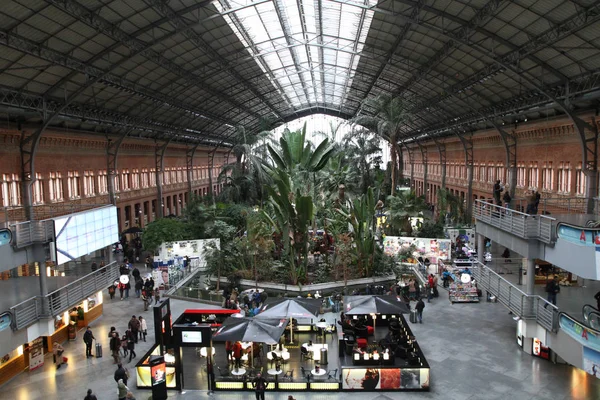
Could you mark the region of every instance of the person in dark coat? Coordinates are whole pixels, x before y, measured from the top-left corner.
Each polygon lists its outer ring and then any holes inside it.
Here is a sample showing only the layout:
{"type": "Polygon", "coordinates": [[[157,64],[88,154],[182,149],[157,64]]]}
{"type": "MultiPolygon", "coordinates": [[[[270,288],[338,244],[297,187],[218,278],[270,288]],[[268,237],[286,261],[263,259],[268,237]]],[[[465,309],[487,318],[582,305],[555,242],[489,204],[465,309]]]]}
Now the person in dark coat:
{"type": "Polygon", "coordinates": [[[135,339],[135,343],[139,342],[138,341],[138,337],[140,329],[140,322],[136,317],[134,314],[129,322],[128,327],[132,334],[132,335],[135,339]]]}
{"type": "Polygon", "coordinates": [[[502,205],[501,200],[501,194],[503,190],[499,180],[497,180],[494,185],[493,188],[493,196],[495,201],[497,205],[501,206],[502,205]]]}
{"type": "Polygon", "coordinates": [[[417,312],[417,316],[420,324],[421,322],[422,324],[422,317],[423,309],[425,308],[425,304],[421,298],[420,297],[415,307],[415,308],[417,312]]]}
{"type": "Polygon", "coordinates": [[[120,362],[117,367],[117,369],[114,374],[114,378],[115,382],[118,382],[119,380],[123,380],[123,382],[126,386],[128,377],[126,370],[122,365],[120,362]]]}
{"type": "Polygon", "coordinates": [[[118,333],[115,329],[115,331],[113,331],[110,340],[109,347],[115,364],[119,364],[120,363],[120,359],[119,352],[122,346],[121,344],[121,340],[118,333]]]}
{"type": "MultiPolygon", "coordinates": [[[[558,275],[554,275],[554,276],[553,280],[549,281],[546,286],[546,291],[548,294],[547,301],[552,304],[556,306],[557,296],[557,295],[560,291],[560,286],[558,282],[558,275]]],[[[548,304],[544,304],[544,308],[546,308],[548,304]]]]}
{"type": "Polygon", "coordinates": [[[129,362],[131,362],[131,360],[137,356],[135,352],[135,344],[137,341],[137,332],[134,337],[134,335],[131,330],[126,331],[127,341],[127,349],[129,352],[129,362]]]}
{"type": "Polygon", "coordinates": [[[256,400],[264,400],[266,396],[264,396],[266,388],[267,388],[269,383],[262,377],[261,373],[257,373],[256,378],[252,381],[252,385],[255,390],[256,400]]]}
{"type": "Polygon", "coordinates": [[[83,340],[86,346],[86,358],[88,358],[92,357],[92,348],[93,340],[95,340],[95,338],[93,335],[91,328],[88,326],[83,336],[83,340]]]}
{"type": "Polygon", "coordinates": [[[143,285],[143,283],[142,279],[138,276],[135,280],[135,289],[136,297],[139,298],[140,298],[143,285]]]}
{"type": "Polygon", "coordinates": [[[88,388],[86,398],[85,396],[84,400],[97,400],[97,397],[92,393],[92,389],[89,389],[88,388]]]}

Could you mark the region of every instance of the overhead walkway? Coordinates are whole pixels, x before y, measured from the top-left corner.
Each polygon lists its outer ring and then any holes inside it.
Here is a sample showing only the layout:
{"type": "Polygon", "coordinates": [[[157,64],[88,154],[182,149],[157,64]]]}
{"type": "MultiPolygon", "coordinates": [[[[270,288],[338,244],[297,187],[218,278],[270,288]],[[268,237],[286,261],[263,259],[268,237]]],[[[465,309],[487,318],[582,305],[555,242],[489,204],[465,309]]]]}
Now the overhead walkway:
{"type": "MultiPolygon", "coordinates": [[[[580,214],[584,210],[582,201],[569,203],[565,200],[554,204],[546,202],[541,210],[548,210],[561,211],[565,214],[537,215],[532,215],[498,206],[481,200],[475,202],[473,215],[476,220],[477,233],[481,234],[499,244],[529,259],[541,259],[586,279],[600,280],[600,227],[596,227],[595,221],[600,219],[596,214],[580,214]],[[576,261],[573,255],[577,255],[576,261]]],[[[518,208],[523,208],[517,203],[518,208]]]]}

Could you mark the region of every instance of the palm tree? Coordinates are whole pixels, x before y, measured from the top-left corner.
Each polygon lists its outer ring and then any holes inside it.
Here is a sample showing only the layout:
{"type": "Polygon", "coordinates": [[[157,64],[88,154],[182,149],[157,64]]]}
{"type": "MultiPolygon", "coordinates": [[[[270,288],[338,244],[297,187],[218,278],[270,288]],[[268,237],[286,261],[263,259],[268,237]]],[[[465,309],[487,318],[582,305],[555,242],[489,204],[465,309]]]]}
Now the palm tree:
{"type": "Polygon", "coordinates": [[[409,119],[409,115],[405,106],[402,98],[385,95],[380,95],[375,98],[366,100],[364,105],[368,108],[372,109],[372,116],[357,116],[354,120],[354,122],[367,128],[374,132],[390,144],[391,172],[392,187],[391,188],[391,195],[395,194],[397,182],[397,172],[399,164],[399,160],[400,150],[398,142],[401,134],[401,129],[409,119]]]}
{"type": "Polygon", "coordinates": [[[344,144],[344,151],[348,156],[348,163],[358,168],[360,179],[358,185],[360,189],[360,193],[366,193],[367,188],[375,186],[375,177],[371,167],[378,166],[381,162],[381,149],[376,135],[367,129],[354,129],[344,136],[342,140],[344,144]]]}
{"type": "Polygon", "coordinates": [[[423,212],[428,209],[423,196],[416,196],[412,190],[411,192],[401,192],[396,195],[391,195],[387,197],[385,206],[387,217],[387,223],[392,229],[394,233],[405,233],[410,236],[412,229],[410,222],[410,218],[423,216],[423,212]]]}

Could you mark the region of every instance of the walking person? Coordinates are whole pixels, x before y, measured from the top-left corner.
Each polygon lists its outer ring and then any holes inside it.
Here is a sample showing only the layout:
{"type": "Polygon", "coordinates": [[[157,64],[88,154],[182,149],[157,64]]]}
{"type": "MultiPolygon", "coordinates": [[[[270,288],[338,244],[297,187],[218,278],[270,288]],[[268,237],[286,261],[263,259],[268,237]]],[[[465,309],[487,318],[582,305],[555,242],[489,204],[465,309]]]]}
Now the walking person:
{"type": "Polygon", "coordinates": [[[113,359],[115,364],[119,364],[120,362],[119,350],[121,349],[121,341],[119,337],[118,332],[114,331],[113,330],[109,345],[113,359]]]}
{"type": "Polygon", "coordinates": [[[160,291],[158,287],[154,290],[154,294],[155,304],[156,306],[160,301],[160,291]]]}
{"type": "MultiPolygon", "coordinates": [[[[556,306],[557,299],[557,295],[560,291],[560,286],[558,282],[558,276],[556,275],[555,274],[553,279],[547,283],[546,287],[546,291],[548,294],[547,301],[552,304],[556,306]]],[[[548,304],[544,304],[544,308],[546,308],[548,304]]]]}
{"type": "Polygon", "coordinates": [[[89,389],[88,388],[86,398],[85,396],[84,400],[97,400],[97,397],[92,393],[92,389],[89,389]]]}
{"type": "Polygon", "coordinates": [[[433,297],[435,298],[439,297],[439,293],[437,288],[438,286],[438,277],[437,275],[433,275],[433,297]]]}
{"type": "Polygon", "coordinates": [[[129,352],[129,362],[131,362],[131,360],[137,356],[135,352],[135,345],[137,341],[137,332],[135,335],[132,330],[128,330],[126,333],[127,339],[127,349],[129,352]]]}
{"type": "Polygon", "coordinates": [[[128,327],[131,332],[135,342],[136,344],[138,341],[138,334],[140,330],[140,326],[141,324],[139,320],[137,319],[135,315],[134,314],[129,322],[128,327]]]}
{"type": "Polygon", "coordinates": [[[142,279],[138,276],[139,277],[135,278],[135,293],[137,298],[140,298],[143,285],[143,283],[142,279]]]}
{"type": "Polygon", "coordinates": [[[124,298],[124,296],[125,284],[124,284],[121,282],[119,282],[118,287],[120,294],[120,300],[123,300],[124,298]]]}
{"type": "Polygon", "coordinates": [[[502,198],[504,203],[504,207],[506,208],[510,208],[510,204],[512,200],[512,199],[509,192],[507,191],[506,190],[502,198]]]}
{"type": "Polygon", "coordinates": [[[64,360],[63,357],[64,349],[58,342],[54,342],[53,347],[53,355],[57,370],[61,368],[62,365],[64,360]]]}
{"type": "Polygon", "coordinates": [[[252,381],[252,385],[255,390],[256,400],[264,400],[265,398],[265,391],[268,386],[269,383],[262,377],[261,373],[257,373],[256,378],[252,381]]]}
{"type": "Polygon", "coordinates": [[[128,339],[126,334],[122,336],[121,341],[121,348],[123,352],[123,356],[126,357],[128,356],[128,339]]]}
{"type": "Polygon", "coordinates": [[[416,311],[417,311],[417,315],[419,323],[422,323],[422,316],[423,310],[425,307],[425,305],[421,298],[419,299],[415,307],[416,311]]]}
{"type": "Polygon", "coordinates": [[[147,328],[147,324],[145,319],[141,316],[139,316],[140,328],[140,339],[144,338],[143,339],[143,341],[146,342],[147,328]]]}
{"type": "Polygon", "coordinates": [[[95,338],[93,335],[91,328],[88,326],[83,336],[83,340],[86,346],[86,358],[94,357],[92,355],[92,348],[93,340],[95,340],[95,338]]]}
{"type": "Polygon", "coordinates": [[[118,384],[119,380],[122,380],[126,386],[128,379],[128,373],[121,363],[118,363],[117,368],[117,369],[114,374],[114,379],[118,384]]]}
{"type": "Polygon", "coordinates": [[[127,394],[129,392],[129,388],[128,388],[123,380],[124,379],[119,379],[117,383],[118,393],[118,399],[121,400],[126,400],[127,394]]]}
{"type": "Polygon", "coordinates": [[[433,274],[430,274],[428,278],[427,298],[428,302],[427,300],[428,304],[433,297],[433,289],[434,283],[433,274]]]}

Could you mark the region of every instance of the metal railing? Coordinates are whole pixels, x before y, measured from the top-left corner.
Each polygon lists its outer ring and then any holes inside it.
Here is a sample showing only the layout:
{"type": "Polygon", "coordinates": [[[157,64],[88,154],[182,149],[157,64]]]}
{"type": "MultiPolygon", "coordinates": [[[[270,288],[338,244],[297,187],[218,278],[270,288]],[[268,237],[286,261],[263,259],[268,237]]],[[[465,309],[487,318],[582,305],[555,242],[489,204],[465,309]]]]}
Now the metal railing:
{"type": "MultiPolygon", "coordinates": [[[[65,202],[45,204],[35,205],[31,208],[33,220],[39,221],[75,213],[92,209],[105,206],[110,205],[110,202],[98,203],[101,199],[91,198],[90,199],[70,200],[65,202]]],[[[6,224],[28,220],[26,213],[25,207],[21,206],[12,206],[10,207],[4,207],[0,208],[0,221],[6,224]]]]}
{"type": "Polygon", "coordinates": [[[525,239],[536,239],[549,244],[555,242],[555,219],[547,216],[526,214],[521,212],[503,207],[481,200],[476,200],[474,207],[473,214],[474,218],[512,234],[525,239]]]}
{"type": "Polygon", "coordinates": [[[45,221],[27,221],[13,224],[9,226],[11,231],[13,232],[13,245],[18,248],[21,248],[33,245],[35,243],[47,243],[54,240],[54,226],[53,221],[47,220],[45,221]]]}
{"type": "Polygon", "coordinates": [[[113,262],[55,291],[48,294],[47,297],[48,301],[49,315],[55,316],[75,305],[79,303],[86,298],[97,292],[107,288],[116,280],[119,278],[120,273],[116,262],[113,262]]]}
{"type": "Polygon", "coordinates": [[[41,296],[35,296],[24,301],[10,308],[10,311],[12,315],[12,321],[11,326],[13,330],[18,330],[26,327],[32,324],[39,319],[42,313],[41,300],[41,296]]]}
{"type": "MultiPolygon", "coordinates": [[[[587,214],[588,204],[590,202],[590,198],[584,197],[570,197],[557,195],[556,197],[545,197],[541,198],[537,208],[538,213],[543,215],[548,214],[587,214]]],[[[525,198],[515,198],[512,202],[516,210],[526,211],[528,206],[529,200],[525,198]]],[[[599,204],[600,198],[591,198],[591,200],[593,207],[592,213],[597,215],[600,211],[599,204]]]]}
{"type": "Polygon", "coordinates": [[[499,302],[508,308],[512,313],[521,318],[526,319],[535,319],[537,323],[549,331],[556,332],[558,329],[558,319],[559,309],[538,295],[529,295],[527,294],[483,264],[478,261],[473,263],[472,272],[477,284],[480,289],[484,289],[489,293],[495,296],[499,302]]]}

